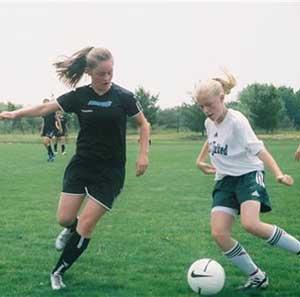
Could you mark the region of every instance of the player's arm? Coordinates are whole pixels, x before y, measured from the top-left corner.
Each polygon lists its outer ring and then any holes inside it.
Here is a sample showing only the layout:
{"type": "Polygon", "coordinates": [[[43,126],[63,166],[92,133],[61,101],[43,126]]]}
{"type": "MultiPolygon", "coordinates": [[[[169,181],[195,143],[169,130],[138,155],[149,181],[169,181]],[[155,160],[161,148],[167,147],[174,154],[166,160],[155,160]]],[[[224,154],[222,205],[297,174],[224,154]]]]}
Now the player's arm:
{"type": "Polygon", "coordinates": [[[44,126],[44,118],[41,125],[40,134],[42,137],[44,126]]]}
{"type": "Polygon", "coordinates": [[[294,182],[292,177],[283,173],[279,167],[277,163],[269,152],[264,148],[265,149],[260,150],[258,154],[257,155],[260,160],[267,166],[274,175],[276,179],[278,182],[288,186],[291,186],[293,183],[294,182]]]}
{"type": "Polygon", "coordinates": [[[206,162],[208,156],[209,150],[208,140],[203,145],[201,150],[197,158],[196,163],[197,167],[205,174],[214,174],[216,173],[216,169],[210,164],[206,162]]]}
{"type": "Polygon", "coordinates": [[[300,159],[300,144],[297,148],[296,152],[295,153],[295,160],[299,161],[300,159]]]}
{"type": "Polygon", "coordinates": [[[52,102],[45,103],[32,107],[21,108],[21,109],[13,111],[4,111],[0,113],[0,120],[6,120],[19,118],[26,117],[36,117],[45,115],[52,112],[55,112],[60,109],[56,101],[50,101],[52,102]]]}
{"type": "Polygon", "coordinates": [[[56,114],[55,119],[55,125],[58,131],[61,132],[62,132],[62,127],[60,119],[56,114]]]}
{"type": "Polygon", "coordinates": [[[140,141],[139,144],[140,148],[139,149],[139,153],[136,164],[136,176],[138,176],[143,175],[146,170],[148,166],[149,161],[148,156],[149,147],[150,131],[150,125],[142,112],[141,112],[136,116],[134,118],[139,129],[139,137],[140,141]]]}

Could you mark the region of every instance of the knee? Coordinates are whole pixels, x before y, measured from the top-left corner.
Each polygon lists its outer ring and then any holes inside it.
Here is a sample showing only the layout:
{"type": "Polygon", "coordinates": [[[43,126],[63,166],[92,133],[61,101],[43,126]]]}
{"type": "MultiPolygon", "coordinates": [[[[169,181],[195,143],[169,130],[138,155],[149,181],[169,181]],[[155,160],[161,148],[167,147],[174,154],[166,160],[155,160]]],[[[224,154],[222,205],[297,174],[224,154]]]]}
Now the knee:
{"type": "Polygon", "coordinates": [[[44,138],[43,140],[43,144],[47,146],[48,145],[50,144],[50,140],[48,138],[44,138]]]}
{"type": "Polygon", "coordinates": [[[227,231],[221,229],[215,228],[214,227],[211,231],[211,235],[212,237],[217,243],[222,245],[222,244],[230,239],[230,233],[227,231]]]}
{"type": "Polygon", "coordinates": [[[90,237],[95,227],[96,223],[95,221],[88,217],[79,217],[78,223],[78,227],[77,227],[80,234],[85,237],[90,237]]]}
{"type": "Polygon", "coordinates": [[[260,222],[257,220],[255,220],[247,218],[248,219],[243,219],[241,220],[241,224],[245,231],[246,231],[251,234],[255,235],[258,234],[259,229],[260,225],[260,222]]]}
{"type": "Polygon", "coordinates": [[[71,216],[64,214],[57,214],[57,220],[58,224],[62,226],[63,227],[69,227],[73,224],[76,219],[76,217],[71,216]]]}

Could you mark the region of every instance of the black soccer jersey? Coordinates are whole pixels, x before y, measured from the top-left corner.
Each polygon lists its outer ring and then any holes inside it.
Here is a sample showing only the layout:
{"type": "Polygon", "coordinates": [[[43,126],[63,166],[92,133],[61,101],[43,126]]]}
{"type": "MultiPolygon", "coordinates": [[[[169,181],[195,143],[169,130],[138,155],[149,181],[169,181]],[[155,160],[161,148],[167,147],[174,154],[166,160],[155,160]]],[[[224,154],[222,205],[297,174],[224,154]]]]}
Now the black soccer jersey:
{"type": "Polygon", "coordinates": [[[55,117],[55,113],[52,113],[48,114],[42,117],[44,121],[43,128],[44,131],[54,131],[55,129],[55,123],[56,119],[55,117]]]}
{"type": "Polygon", "coordinates": [[[115,164],[124,165],[126,160],[126,130],[127,116],[136,116],[140,111],[139,105],[135,99],[133,93],[113,83],[111,88],[104,94],[100,96],[93,90],[91,86],[83,86],[61,96],[57,100],[58,103],[65,112],[74,112],[78,117],[80,126],[80,130],[77,139],[77,144],[76,155],[97,161],[111,161],[115,164]]]}

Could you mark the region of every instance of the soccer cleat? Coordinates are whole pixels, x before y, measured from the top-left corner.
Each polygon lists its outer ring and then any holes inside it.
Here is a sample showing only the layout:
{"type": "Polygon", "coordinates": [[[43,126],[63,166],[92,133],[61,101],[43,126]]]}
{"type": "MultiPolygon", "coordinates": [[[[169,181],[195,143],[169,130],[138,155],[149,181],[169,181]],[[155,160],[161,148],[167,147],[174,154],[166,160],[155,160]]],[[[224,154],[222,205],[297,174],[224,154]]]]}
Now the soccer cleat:
{"type": "Polygon", "coordinates": [[[51,286],[53,290],[59,290],[64,288],[67,286],[63,283],[62,276],[62,275],[58,273],[54,273],[50,275],[51,286]]]}
{"type": "Polygon", "coordinates": [[[55,155],[54,154],[49,156],[48,157],[47,162],[53,162],[55,159],[55,155]]]}
{"type": "Polygon", "coordinates": [[[62,155],[65,155],[66,153],[66,151],[62,152],[62,155]]]}
{"type": "Polygon", "coordinates": [[[249,278],[245,285],[239,287],[239,290],[246,291],[256,290],[265,289],[269,286],[269,281],[267,276],[266,273],[263,272],[264,277],[262,278],[260,278],[256,276],[249,277],[249,278]]]}
{"type": "Polygon", "coordinates": [[[70,238],[74,232],[67,228],[64,228],[57,237],[55,242],[55,246],[56,250],[60,251],[63,250],[67,243],[70,238]]]}

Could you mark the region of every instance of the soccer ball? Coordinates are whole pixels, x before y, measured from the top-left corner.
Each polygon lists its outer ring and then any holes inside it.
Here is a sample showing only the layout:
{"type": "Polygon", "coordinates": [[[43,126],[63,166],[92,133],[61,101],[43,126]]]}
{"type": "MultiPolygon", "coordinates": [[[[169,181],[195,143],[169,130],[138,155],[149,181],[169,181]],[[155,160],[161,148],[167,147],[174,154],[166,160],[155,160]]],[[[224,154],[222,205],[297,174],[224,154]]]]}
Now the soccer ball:
{"type": "Polygon", "coordinates": [[[212,259],[207,258],[203,258],[195,261],[190,267],[187,274],[187,280],[189,285],[193,291],[201,295],[212,295],[216,294],[221,291],[224,285],[225,281],[225,273],[223,267],[216,261],[212,259]]]}

